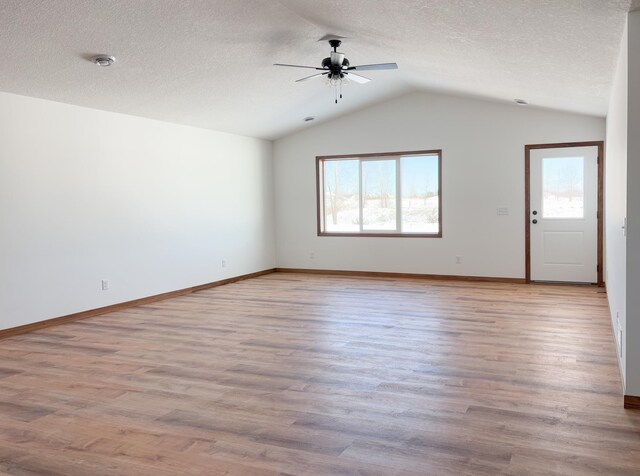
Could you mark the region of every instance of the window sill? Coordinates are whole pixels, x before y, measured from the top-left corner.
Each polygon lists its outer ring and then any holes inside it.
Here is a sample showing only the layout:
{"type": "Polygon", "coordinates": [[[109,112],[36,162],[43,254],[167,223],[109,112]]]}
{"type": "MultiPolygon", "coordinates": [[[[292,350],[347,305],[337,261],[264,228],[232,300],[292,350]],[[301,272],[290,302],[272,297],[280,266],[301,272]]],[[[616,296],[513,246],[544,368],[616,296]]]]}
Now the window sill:
{"type": "Polygon", "coordinates": [[[442,238],[442,232],[434,233],[365,233],[345,233],[323,232],[318,232],[317,236],[324,237],[362,237],[405,238],[442,238]]]}

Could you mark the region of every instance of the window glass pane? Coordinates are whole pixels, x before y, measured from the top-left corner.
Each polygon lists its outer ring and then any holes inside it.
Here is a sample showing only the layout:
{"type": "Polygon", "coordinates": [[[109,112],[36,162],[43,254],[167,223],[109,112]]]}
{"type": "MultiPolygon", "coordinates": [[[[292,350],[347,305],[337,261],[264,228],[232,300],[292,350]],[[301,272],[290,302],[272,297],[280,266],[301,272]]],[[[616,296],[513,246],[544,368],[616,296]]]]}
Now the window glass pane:
{"type": "Polygon", "coordinates": [[[542,193],[543,197],[542,214],[543,218],[583,218],[584,214],[583,204],[584,194],[584,157],[561,157],[557,158],[544,158],[542,162],[542,193]]]}
{"type": "Polygon", "coordinates": [[[388,230],[393,231],[397,229],[396,218],[396,160],[374,160],[362,161],[362,166],[363,230],[388,230]]]}
{"type": "Polygon", "coordinates": [[[402,222],[402,232],[429,233],[437,233],[439,229],[439,165],[438,156],[409,156],[401,158],[402,222]]]}
{"type": "Polygon", "coordinates": [[[324,162],[324,220],[326,232],[359,232],[359,160],[330,160],[324,162]]]}

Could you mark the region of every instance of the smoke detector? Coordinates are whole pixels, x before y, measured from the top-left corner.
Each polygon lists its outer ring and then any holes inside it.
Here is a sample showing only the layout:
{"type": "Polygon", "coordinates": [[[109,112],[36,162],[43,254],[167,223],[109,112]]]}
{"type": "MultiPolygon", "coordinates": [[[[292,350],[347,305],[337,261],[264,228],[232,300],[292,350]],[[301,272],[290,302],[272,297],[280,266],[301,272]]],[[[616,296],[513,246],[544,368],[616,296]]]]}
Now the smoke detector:
{"type": "Polygon", "coordinates": [[[92,61],[95,64],[102,67],[106,67],[110,66],[115,63],[115,57],[113,56],[107,56],[101,55],[93,58],[92,61]]]}

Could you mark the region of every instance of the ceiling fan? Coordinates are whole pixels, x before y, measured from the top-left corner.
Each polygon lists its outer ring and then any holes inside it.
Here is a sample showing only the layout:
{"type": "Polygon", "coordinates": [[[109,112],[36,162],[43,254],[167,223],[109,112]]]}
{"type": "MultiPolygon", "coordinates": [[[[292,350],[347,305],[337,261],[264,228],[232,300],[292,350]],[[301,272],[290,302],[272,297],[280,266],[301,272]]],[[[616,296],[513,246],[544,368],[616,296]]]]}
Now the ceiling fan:
{"type": "Polygon", "coordinates": [[[371,80],[356,73],[353,71],[364,71],[385,70],[398,69],[397,63],[368,64],[370,65],[351,66],[349,61],[343,53],[337,52],[337,48],[341,45],[341,40],[337,39],[330,39],[329,43],[333,50],[328,57],[323,59],[320,67],[285,64],[274,64],[278,66],[312,69],[322,72],[296,80],[296,82],[301,82],[316,78],[326,77],[330,85],[334,86],[336,96],[334,101],[338,103],[338,95],[342,98],[341,88],[343,83],[347,81],[353,81],[362,84],[369,82],[371,80]]]}

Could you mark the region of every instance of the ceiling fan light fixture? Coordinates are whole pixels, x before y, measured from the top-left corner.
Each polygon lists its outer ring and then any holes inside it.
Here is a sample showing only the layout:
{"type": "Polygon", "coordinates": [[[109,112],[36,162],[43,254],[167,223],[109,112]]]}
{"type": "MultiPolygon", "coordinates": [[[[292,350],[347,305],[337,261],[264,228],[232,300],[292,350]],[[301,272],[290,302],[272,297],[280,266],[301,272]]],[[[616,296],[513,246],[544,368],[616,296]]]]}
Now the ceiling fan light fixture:
{"type": "Polygon", "coordinates": [[[330,74],[327,76],[325,81],[327,86],[328,86],[334,90],[334,100],[337,105],[338,100],[343,98],[342,89],[343,86],[347,85],[350,81],[346,75],[342,73],[338,74],[330,74]]]}
{"type": "Polygon", "coordinates": [[[350,82],[349,78],[345,75],[340,76],[336,75],[328,75],[325,80],[325,83],[329,86],[334,87],[338,85],[345,85],[349,83],[350,82]]]}

